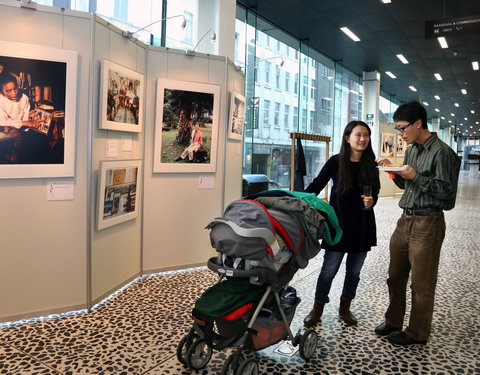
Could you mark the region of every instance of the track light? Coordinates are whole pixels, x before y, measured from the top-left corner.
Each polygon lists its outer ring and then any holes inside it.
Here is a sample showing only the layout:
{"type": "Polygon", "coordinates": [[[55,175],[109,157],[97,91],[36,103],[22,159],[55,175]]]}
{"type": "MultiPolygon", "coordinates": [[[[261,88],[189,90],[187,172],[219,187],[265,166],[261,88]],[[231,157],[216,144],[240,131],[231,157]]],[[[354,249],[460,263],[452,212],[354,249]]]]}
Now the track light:
{"type": "Polygon", "coordinates": [[[216,34],[213,28],[211,28],[199,39],[197,43],[192,50],[186,50],[186,55],[192,56],[198,46],[208,33],[212,31],[211,40],[212,44],[216,42],[216,34]]]}
{"type": "Polygon", "coordinates": [[[183,17],[183,21],[181,25],[181,29],[184,30],[186,27],[186,18],[182,15],[176,15],[174,16],[168,17],[158,20],[155,21],[133,32],[129,31],[122,30],[122,36],[128,39],[132,39],[134,34],[135,34],[147,28],[148,27],[160,22],[170,19],[178,17],[183,17]]]}

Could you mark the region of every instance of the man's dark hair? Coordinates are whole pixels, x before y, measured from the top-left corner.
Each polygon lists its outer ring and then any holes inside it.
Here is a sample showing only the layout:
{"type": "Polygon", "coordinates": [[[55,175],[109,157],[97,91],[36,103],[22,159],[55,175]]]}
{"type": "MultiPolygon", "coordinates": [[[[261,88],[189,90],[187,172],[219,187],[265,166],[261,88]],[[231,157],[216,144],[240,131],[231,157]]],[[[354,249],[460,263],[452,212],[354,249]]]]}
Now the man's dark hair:
{"type": "Polygon", "coordinates": [[[400,121],[408,121],[410,124],[420,119],[422,122],[422,128],[428,129],[427,122],[427,113],[425,108],[422,104],[417,101],[410,101],[412,102],[405,103],[399,106],[393,115],[393,119],[395,122],[400,121]]]}

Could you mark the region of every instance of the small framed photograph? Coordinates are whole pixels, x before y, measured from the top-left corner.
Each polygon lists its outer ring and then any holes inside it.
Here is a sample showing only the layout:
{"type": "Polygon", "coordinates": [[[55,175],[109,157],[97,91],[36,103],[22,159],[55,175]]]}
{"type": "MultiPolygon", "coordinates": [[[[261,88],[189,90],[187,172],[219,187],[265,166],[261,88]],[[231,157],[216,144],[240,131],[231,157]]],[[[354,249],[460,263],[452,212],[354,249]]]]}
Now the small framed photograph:
{"type": "Polygon", "coordinates": [[[231,92],[230,108],[228,128],[228,138],[238,140],[243,140],[245,120],[245,97],[239,93],[235,91],[231,92]]]}
{"type": "Polygon", "coordinates": [[[215,172],[219,121],[219,108],[220,86],[216,85],[165,79],[157,79],[157,93],[155,131],[153,172],[172,172],[176,173],[195,172],[215,172]]]}
{"type": "Polygon", "coordinates": [[[106,129],[129,132],[142,132],[144,97],[144,75],[108,60],[103,60],[102,65],[100,96],[101,101],[99,128],[106,129]]]}
{"type": "Polygon", "coordinates": [[[141,160],[127,160],[123,161],[102,161],[100,165],[99,176],[97,226],[97,231],[138,217],[140,199],[140,195],[142,190],[141,183],[141,178],[142,164],[141,160]]]}
{"type": "Polygon", "coordinates": [[[25,178],[70,177],[75,175],[75,135],[78,52],[71,50],[67,50],[38,45],[4,42],[0,42],[0,178],[25,178]]]}

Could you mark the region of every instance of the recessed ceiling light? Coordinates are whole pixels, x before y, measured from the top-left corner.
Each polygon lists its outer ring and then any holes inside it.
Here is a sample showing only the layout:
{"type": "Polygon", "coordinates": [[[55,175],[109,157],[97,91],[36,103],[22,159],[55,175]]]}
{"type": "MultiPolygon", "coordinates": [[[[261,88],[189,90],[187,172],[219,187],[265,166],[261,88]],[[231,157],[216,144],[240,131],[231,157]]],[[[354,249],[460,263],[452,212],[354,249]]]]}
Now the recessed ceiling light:
{"type": "Polygon", "coordinates": [[[442,99],[437,95],[436,95],[433,97],[437,100],[438,100],[442,99]]]}
{"type": "Polygon", "coordinates": [[[409,89],[415,92],[418,90],[413,86],[409,86],[409,89]]]}
{"type": "Polygon", "coordinates": [[[448,123],[452,123],[451,119],[450,121],[449,119],[448,123]]]}
{"type": "Polygon", "coordinates": [[[392,72],[388,71],[385,72],[390,78],[395,79],[397,78],[392,72]]]}
{"type": "Polygon", "coordinates": [[[445,117],[443,116],[441,116],[441,119],[445,120],[445,117]]]}
{"type": "Polygon", "coordinates": [[[442,76],[438,73],[434,73],[435,78],[440,81],[442,80],[442,76]]]}
{"type": "Polygon", "coordinates": [[[468,121],[468,118],[466,117],[463,119],[466,121],[468,121]]]}
{"type": "Polygon", "coordinates": [[[404,64],[408,64],[409,63],[407,59],[401,54],[398,54],[396,55],[399,60],[404,64]]]}
{"type": "Polygon", "coordinates": [[[454,117],[456,115],[453,113],[451,113],[451,116],[454,117]]]}
{"type": "Polygon", "coordinates": [[[479,62],[477,61],[473,61],[472,64],[473,70],[479,70],[479,62]]]}
{"type": "Polygon", "coordinates": [[[459,104],[458,103],[454,103],[455,108],[456,107],[459,107],[459,104]]]}
{"type": "Polygon", "coordinates": [[[440,111],[438,108],[435,108],[436,113],[437,112],[441,112],[440,111]]]}
{"type": "Polygon", "coordinates": [[[348,36],[354,41],[356,42],[360,41],[360,40],[352,31],[347,28],[349,27],[341,27],[340,30],[346,34],[348,36]]]}
{"type": "Polygon", "coordinates": [[[471,110],[471,113],[474,114],[476,112],[473,110],[471,110]]]}
{"type": "Polygon", "coordinates": [[[462,94],[466,95],[467,94],[467,90],[465,89],[461,89],[462,94]]]}
{"type": "Polygon", "coordinates": [[[445,38],[446,37],[439,37],[438,40],[440,44],[441,47],[445,49],[446,48],[448,48],[448,44],[445,38]]]}
{"type": "Polygon", "coordinates": [[[429,103],[424,101],[425,102],[422,102],[425,106],[429,106],[429,103]]]}
{"type": "Polygon", "coordinates": [[[391,0],[380,0],[385,4],[387,4],[391,3],[391,0]]]}
{"type": "Polygon", "coordinates": [[[476,122],[477,126],[479,123],[477,120],[476,122]]]}
{"type": "Polygon", "coordinates": [[[471,129],[473,129],[473,126],[470,126],[471,129]]]}

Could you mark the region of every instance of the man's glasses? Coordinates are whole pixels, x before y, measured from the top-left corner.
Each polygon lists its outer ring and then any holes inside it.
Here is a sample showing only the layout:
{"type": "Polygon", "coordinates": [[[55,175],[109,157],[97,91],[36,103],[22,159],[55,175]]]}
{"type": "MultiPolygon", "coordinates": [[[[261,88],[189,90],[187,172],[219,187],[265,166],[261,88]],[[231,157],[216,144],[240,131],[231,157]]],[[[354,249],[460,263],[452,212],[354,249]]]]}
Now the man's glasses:
{"type": "Polygon", "coordinates": [[[402,127],[394,127],[394,131],[395,130],[399,132],[403,132],[410,126],[414,124],[414,122],[411,122],[406,125],[402,127]]]}

